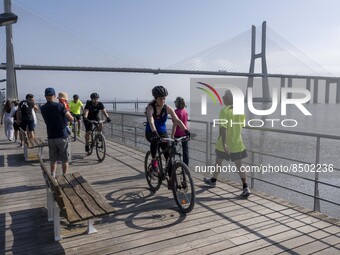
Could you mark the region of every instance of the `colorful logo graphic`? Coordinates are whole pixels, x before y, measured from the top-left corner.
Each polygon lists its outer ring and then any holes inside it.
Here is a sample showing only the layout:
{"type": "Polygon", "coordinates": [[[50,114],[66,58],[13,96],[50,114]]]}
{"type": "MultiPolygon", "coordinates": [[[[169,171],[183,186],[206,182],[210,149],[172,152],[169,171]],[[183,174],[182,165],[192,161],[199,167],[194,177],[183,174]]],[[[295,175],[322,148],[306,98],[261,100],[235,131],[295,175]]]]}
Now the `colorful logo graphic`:
{"type": "Polygon", "coordinates": [[[196,82],[208,88],[196,87],[196,88],[201,90],[205,92],[205,94],[202,94],[201,99],[201,113],[202,115],[206,115],[207,113],[207,95],[209,95],[211,99],[214,103],[214,105],[217,105],[217,102],[216,97],[220,103],[221,107],[222,105],[222,100],[220,96],[214,88],[214,87],[206,83],[198,81],[200,82],[196,82]]]}
{"type": "MultiPolygon", "coordinates": [[[[201,90],[203,91],[208,95],[209,95],[212,100],[215,106],[217,104],[217,100],[216,99],[217,98],[218,99],[221,106],[222,106],[222,101],[220,96],[216,90],[210,85],[202,82],[197,82],[197,83],[202,85],[208,88],[208,89],[200,87],[196,87],[196,88],[201,90]],[[214,93],[215,95],[214,97],[214,93]],[[216,96],[216,98],[215,98],[215,96],[216,96]]],[[[202,99],[204,100],[203,97],[202,99]]]]}

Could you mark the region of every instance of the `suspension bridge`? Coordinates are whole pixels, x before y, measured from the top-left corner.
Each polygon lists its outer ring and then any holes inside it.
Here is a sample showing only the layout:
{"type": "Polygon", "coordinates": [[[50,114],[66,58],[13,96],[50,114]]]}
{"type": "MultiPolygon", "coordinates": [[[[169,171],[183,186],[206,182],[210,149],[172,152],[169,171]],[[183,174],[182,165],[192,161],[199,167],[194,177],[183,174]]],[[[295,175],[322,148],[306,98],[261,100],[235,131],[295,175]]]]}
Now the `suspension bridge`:
{"type": "MultiPolygon", "coordinates": [[[[249,177],[254,193],[247,201],[237,197],[241,186],[231,181],[222,181],[214,190],[201,185],[202,175],[192,172],[195,179],[197,197],[195,210],[191,214],[181,215],[176,211],[170,192],[164,187],[155,195],[146,190],[143,164],[145,152],[139,150],[145,141],[144,127],[132,126],[130,120],[138,118],[145,119],[145,115],[117,113],[113,110],[110,130],[112,140],[108,141],[106,162],[99,166],[97,161],[84,153],[84,141],[80,139],[72,144],[72,171],[79,171],[111,205],[118,209],[116,215],[96,220],[95,224],[99,232],[94,235],[84,235],[87,226],[81,222],[71,226],[62,218],[61,230],[65,240],[53,242],[53,225],[47,221],[45,184],[37,163],[23,161],[22,149],[4,139],[0,139],[0,164],[3,181],[0,185],[0,254],[179,254],[286,254],[339,254],[340,220],[323,215],[333,206],[336,217],[340,205],[337,197],[339,186],[337,180],[339,168],[334,168],[334,175],[317,174],[310,176],[287,173],[266,179],[253,174],[249,177]],[[292,191],[294,198],[302,195],[305,201],[314,200],[314,209],[307,209],[274,197],[277,193],[266,194],[256,191],[256,187],[267,187],[272,184],[276,193],[292,191]],[[301,187],[307,187],[305,192],[301,187]]],[[[259,27],[252,28],[232,38],[171,65],[160,68],[142,64],[120,54],[113,54],[81,39],[50,22],[46,18],[23,6],[13,4],[12,9],[19,17],[20,24],[13,25],[13,36],[10,27],[6,28],[7,39],[0,29],[0,51],[7,47],[7,60],[0,67],[7,72],[7,98],[18,98],[16,73],[27,71],[50,71],[126,73],[143,73],[157,75],[169,74],[178,75],[204,75],[244,77],[248,78],[248,87],[252,87],[255,78],[262,79],[262,101],[269,101],[270,78],[278,79],[280,87],[292,87],[302,80],[306,88],[312,92],[314,104],[323,101],[328,103],[340,101],[340,78],[333,75],[288,43],[264,23],[259,27]],[[51,59],[51,51],[59,53],[51,59]]],[[[299,132],[257,129],[246,129],[253,143],[265,136],[268,141],[254,150],[249,145],[249,164],[258,165],[271,160],[307,164],[322,163],[336,152],[336,146],[332,143],[340,140],[339,136],[324,135],[299,132]],[[315,158],[311,156],[314,147],[304,139],[316,141],[315,158]],[[291,135],[294,142],[289,144],[285,134],[291,135]]],[[[210,123],[199,120],[190,124],[204,127],[204,133],[191,143],[191,162],[208,163],[214,146],[210,123]]],[[[46,138],[46,131],[40,115],[37,132],[46,138]]],[[[8,5],[6,11],[12,10],[8,5]]]]}
{"type": "MultiPolygon", "coordinates": [[[[254,27],[232,38],[200,52],[195,55],[163,68],[150,68],[119,53],[115,54],[106,52],[98,47],[57,26],[33,11],[20,5],[13,5],[14,12],[18,14],[22,27],[19,34],[13,27],[13,39],[15,47],[7,48],[7,55],[12,56],[13,61],[0,64],[0,69],[7,70],[7,88],[6,92],[8,98],[18,98],[15,71],[61,71],[137,73],[187,75],[203,75],[248,77],[248,87],[253,87],[253,78],[258,77],[262,79],[262,102],[270,101],[268,78],[275,78],[280,79],[280,87],[293,87],[297,79],[305,81],[305,87],[312,92],[312,102],[316,103],[324,101],[325,103],[340,102],[340,79],[309,58],[279,35],[264,22],[260,28],[254,27]],[[37,63],[30,62],[30,55],[36,53],[41,57],[37,63]],[[59,57],[52,59],[48,58],[48,51],[60,52],[59,57]],[[42,44],[26,43],[31,40],[40,41],[42,44]],[[53,38],[53,43],[47,40],[42,37],[53,38]],[[24,45],[33,45],[31,49],[27,49],[24,45]],[[14,52],[16,60],[16,65],[14,61],[14,52]],[[321,99],[319,94],[325,95],[321,99]],[[257,61],[262,63],[256,65],[257,61]]],[[[7,38],[12,38],[11,29],[5,32],[7,38]]],[[[4,39],[0,43],[0,50],[4,48],[4,39]]],[[[12,40],[7,40],[7,46],[12,40]]]]}

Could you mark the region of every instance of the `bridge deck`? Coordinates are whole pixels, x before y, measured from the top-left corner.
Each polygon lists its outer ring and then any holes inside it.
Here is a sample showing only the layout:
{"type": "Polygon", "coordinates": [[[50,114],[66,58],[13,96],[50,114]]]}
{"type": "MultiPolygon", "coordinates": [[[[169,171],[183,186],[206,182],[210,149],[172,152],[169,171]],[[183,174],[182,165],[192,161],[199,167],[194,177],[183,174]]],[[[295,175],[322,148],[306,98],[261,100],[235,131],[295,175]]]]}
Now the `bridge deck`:
{"type": "MultiPolygon", "coordinates": [[[[53,242],[53,224],[47,222],[45,186],[38,162],[24,162],[22,150],[17,145],[6,141],[1,127],[0,136],[0,254],[151,254],[266,254],[275,254],[288,252],[292,254],[340,254],[340,226],[339,222],[325,216],[269,196],[262,193],[255,193],[247,200],[239,199],[240,187],[233,183],[222,183],[214,189],[208,189],[202,185],[201,176],[195,174],[197,197],[197,203],[192,213],[185,216],[179,214],[171,193],[164,186],[155,194],[150,194],[143,173],[143,164],[144,154],[133,149],[113,142],[108,142],[108,155],[103,163],[98,163],[95,155],[89,156],[85,155],[83,142],[72,142],[73,160],[69,171],[78,171],[93,185],[94,189],[104,196],[117,210],[119,214],[95,220],[95,225],[99,233],[85,236],[86,223],[82,223],[70,226],[65,222],[62,226],[62,234],[66,236],[61,242],[53,242]]],[[[39,122],[38,136],[43,136],[44,125],[39,122]]]]}

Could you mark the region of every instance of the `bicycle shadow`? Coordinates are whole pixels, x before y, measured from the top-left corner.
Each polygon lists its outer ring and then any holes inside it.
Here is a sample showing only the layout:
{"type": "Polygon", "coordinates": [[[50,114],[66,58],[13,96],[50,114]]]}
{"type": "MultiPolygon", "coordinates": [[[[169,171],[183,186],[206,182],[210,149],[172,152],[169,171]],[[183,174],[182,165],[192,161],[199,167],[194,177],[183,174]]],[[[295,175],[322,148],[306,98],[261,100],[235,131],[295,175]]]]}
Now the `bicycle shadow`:
{"type": "Polygon", "coordinates": [[[77,166],[82,166],[95,165],[100,163],[97,158],[88,158],[92,156],[93,155],[88,155],[85,153],[72,153],[71,158],[71,160],[70,165],[77,166]]]}
{"type": "MultiPolygon", "coordinates": [[[[138,211],[133,213],[126,218],[125,223],[127,227],[139,230],[151,230],[166,229],[181,223],[186,219],[186,215],[179,212],[177,208],[165,208],[159,207],[161,208],[138,211]]],[[[158,204],[158,202],[156,201],[153,203],[158,204]]]]}
{"type": "Polygon", "coordinates": [[[138,180],[141,179],[145,179],[145,174],[141,172],[139,174],[131,176],[127,176],[121,177],[116,178],[107,180],[102,180],[93,182],[93,184],[103,185],[110,184],[132,181],[138,180]]]}
{"type": "Polygon", "coordinates": [[[129,188],[120,189],[109,193],[105,196],[107,200],[114,202],[109,203],[115,208],[117,208],[117,213],[112,219],[106,219],[106,221],[123,221],[128,227],[140,230],[151,230],[167,228],[180,223],[186,218],[185,214],[180,213],[172,196],[157,195],[145,187],[127,187],[129,188]],[[119,217],[125,215],[129,215],[123,219],[119,219],[119,217]]]}
{"type": "MultiPolygon", "coordinates": [[[[146,203],[148,199],[152,197],[155,193],[149,190],[148,188],[144,187],[129,187],[127,188],[123,188],[109,193],[104,197],[109,201],[113,201],[109,204],[115,208],[120,208],[120,209],[137,207],[142,204],[146,203]]],[[[119,213],[124,213],[121,209],[119,213]]]]}

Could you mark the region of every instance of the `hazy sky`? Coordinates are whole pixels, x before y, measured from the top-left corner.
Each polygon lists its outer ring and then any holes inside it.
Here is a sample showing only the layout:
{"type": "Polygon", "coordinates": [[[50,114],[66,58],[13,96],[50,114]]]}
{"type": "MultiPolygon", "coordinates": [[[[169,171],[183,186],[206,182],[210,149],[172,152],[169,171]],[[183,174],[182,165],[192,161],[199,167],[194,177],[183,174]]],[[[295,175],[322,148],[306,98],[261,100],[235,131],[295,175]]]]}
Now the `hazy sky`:
{"type": "MultiPolygon", "coordinates": [[[[340,14],[340,1],[294,0],[275,1],[267,0],[209,0],[174,0],[168,1],[152,0],[12,0],[12,11],[19,16],[18,24],[13,25],[16,64],[80,65],[79,63],[86,65],[93,61],[96,65],[110,66],[116,64],[114,57],[134,60],[127,63],[144,67],[163,68],[191,56],[225,40],[234,37],[255,25],[260,25],[264,19],[270,28],[331,72],[340,76],[340,14]],[[97,50],[87,53],[83,45],[96,45],[97,50]],[[75,55],[79,48],[83,49],[78,56],[75,55]],[[112,57],[104,58],[107,51],[112,57]],[[101,57],[96,57],[97,52],[101,57]]],[[[54,86],[57,91],[66,91],[71,95],[77,92],[83,98],[95,91],[99,93],[103,99],[151,99],[150,91],[153,86],[161,84],[169,88],[171,99],[179,95],[189,97],[189,76],[168,75],[67,72],[49,72],[17,71],[18,89],[21,96],[30,92],[41,98],[44,89],[48,86],[54,86]]],[[[1,47],[1,62],[5,62],[3,47],[1,47]]],[[[5,34],[2,27],[1,36],[5,34]]]]}

